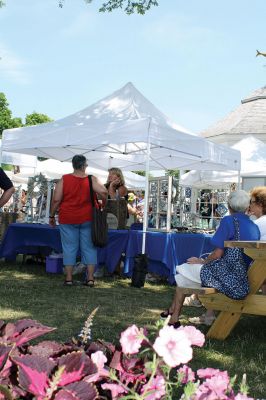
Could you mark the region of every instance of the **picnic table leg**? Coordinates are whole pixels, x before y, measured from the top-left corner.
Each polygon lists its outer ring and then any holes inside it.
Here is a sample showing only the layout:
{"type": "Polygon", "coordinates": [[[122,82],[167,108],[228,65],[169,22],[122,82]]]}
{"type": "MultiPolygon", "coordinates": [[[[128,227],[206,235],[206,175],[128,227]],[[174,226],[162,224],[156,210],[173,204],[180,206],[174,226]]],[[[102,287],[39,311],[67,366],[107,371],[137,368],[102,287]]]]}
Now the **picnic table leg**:
{"type": "Polygon", "coordinates": [[[222,340],[226,339],[239,320],[241,316],[241,313],[235,313],[224,311],[222,311],[212,325],[206,335],[208,338],[212,338],[222,340]]]}
{"type": "MultiPolygon", "coordinates": [[[[210,328],[206,336],[210,338],[220,339],[221,340],[226,339],[241,317],[242,313],[235,312],[221,311],[219,315],[210,328]]],[[[250,294],[255,294],[262,284],[265,277],[265,261],[264,255],[260,255],[260,259],[257,258],[252,265],[249,270],[250,294]]],[[[258,252],[248,250],[255,259],[256,255],[258,258],[258,252]]]]}

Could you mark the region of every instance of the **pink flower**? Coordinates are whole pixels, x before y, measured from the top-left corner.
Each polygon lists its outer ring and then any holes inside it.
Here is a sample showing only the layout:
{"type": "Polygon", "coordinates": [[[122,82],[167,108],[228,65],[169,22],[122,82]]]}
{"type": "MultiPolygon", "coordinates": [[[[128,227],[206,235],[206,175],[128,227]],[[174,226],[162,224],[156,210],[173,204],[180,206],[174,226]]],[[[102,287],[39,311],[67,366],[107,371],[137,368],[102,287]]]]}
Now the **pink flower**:
{"type": "Polygon", "coordinates": [[[235,400],[254,400],[254,399],[249,397],[245,394],[242,394],[240,393],[235,396],[235,400]]]}
{"type": "Polygon", "coordinates": [[[132,325],[132,326],[128,328],[123,332],[121,333],[120,344],[121,344],[123,353],[128,354],[134,354],[138,352],[141,346],[141,344],[143,340],[143,330],[139,330],[137,326],[136,325],[132,325]]]}
{"type": "Polygon", "coordinates": [[[209,379],[206,379],[206,381],[198,387],[196,394],[195,400],[203,399],[203,398],[207,400],[215,400],[219,399],[220,400],[224,400],[228,399],[228,397],[226,393],[228,391],[229,387],[228,388],[230,381],[228,375],[227,377],[222,374],[223,373],[216,375],[209,379]]]}
{"type": "Polygon", "coordinates": [[[177,372],[179,380],[182,384],[186,384],[191,381],[191,382],[195,381],[195,374],[192,370],[191,368],[190,368],[186,365],[185,365],[181,367],[177,370],[177,372]]]}
{"type": "Polygon", "coordinates": [[[157,376],[153,378],[151,382],[149,382],[142,387],[141,393],[143,394],[144,392],[146,393],[145,398],[145,400],[152,400],[159,399],[166,394],[165,387],[165,381],[163,377],[161,376],[157,376]]]}
{"type": "Polygon", "coordinates": [[[101,386],[103,390],[110,390],[111,392],[112,399],[114,400],[118,398],[119,394],[126,393],[128,392],[121,386],[117,384],[112,384],[104,383],[106,384],[102,384],[101,386]]]}
{"type": "Polygon", "coordinates": [[[104,368],[104,364],[107,362],[107,358],[106,357],[102,351],[98,351],[96,352],[91,354],[91,359],[96,366],[97,366],[98,370],[96,373],[84,378],[85,381],[89,383],[92,382],[96,382],[102,377],[109,377],[109,371],[104,368]]]}
{"type": "Polygon", "coordinates": [[[229,379],[228,372],[226,371],[220,371],[219,369],[209,368],[204,368],[206,369],[201,369],[197,370],[197,374],[199,378],[210,378],[217,375],[225,377],[223,378],[225,379],[229,379]]]}
{"type": "Polygon", "coordinates": [[[104,364],[107,362],[107,358],[106,357],[102,351],[98,351],[96,352],[91,354],[91,358],[94,363],[98,367],[98,371],[100,371],[104,368],[104,364]]]}
{"type": "Polygon", "coordinates": [[[197,329],[193,326],[183,326],[185,327],[180,327],[179,329],[184,331],[191,342],[191,344],[196,346],[201,347],[204,345],[205,341],[205,336],[197,329]]]}
{"type": "Polygon", "coordinates": [[[192,352],[191,343],[184,331],[179,329],[176,329],[172,326],[164,326],[159,332],[159,337],[157,337],[153,346],[158,355],[162,357],[165,363],[171,367],[175,367],[181,363],[186,363],[191,360],[192,356],[192,352]]]}

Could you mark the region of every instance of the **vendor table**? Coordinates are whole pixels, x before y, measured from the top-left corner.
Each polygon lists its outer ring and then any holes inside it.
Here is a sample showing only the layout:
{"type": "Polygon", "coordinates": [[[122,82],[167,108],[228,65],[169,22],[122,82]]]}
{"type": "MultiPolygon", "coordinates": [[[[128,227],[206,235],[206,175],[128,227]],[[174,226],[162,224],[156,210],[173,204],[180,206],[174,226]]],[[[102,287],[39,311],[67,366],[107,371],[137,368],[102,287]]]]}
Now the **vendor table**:
{"type": "Polygon", "coordinates": [[[255,294],[262,285],[266,278],[266,241],[225,241],[225,247],[234,247],[243,248],[245,253],[253,259],[254,261],[249,269],[248,276],[249,274],[250,291],[249,295],[243,300],[233,300],[220,293],[208,294],[199,297],[206,308],[208,308],[220,311],[219,315],[209,330],[207,334],[208,337],[219,339],[225,339],[230,333],[239,320],[242,314],[266,315],[266,296],[255,294]]]}
{"type": "MultiPolygon", "coordinates": [[[[200,234],[166,233],[147,231],[146,236],[146,252],[149,261],[148,266],[149,271],[168,278],[169,283],[174,283],[174,277],[177,265],[185,262],[188,257],[193,256],[199,256],[203,253],[211,251],[210,235],[200,234]]],[[[0,247],[0,256],[9,259],[15,259],[17,254],[49,254],[53,249],[60,254],[62,251],[60,233],[58,227],[53,228],[46,224],[14,223],[9,225],[0,247]]],[[[143,232],[138,230],[109,230],[108,235],[108,245],[104,248],[98,250],[98,264],[105,264],[110,273],[114,272],[122,253],[126,253],[124,272],[130,276],[132,272],[134,263],[134,258],[137,254],[141,253],[143,232]]]]}
{"type": "Polygon", "coordinates": [[[215,248],[211,244],[212,235],[208,234],[200,233],[195,234],[191,233],[171,233],[171,239],[173,247],[174,260],[175,266],[186,262],[188,258],[193,256],[198,257],[202,256],[204,254],[209,253],[215,248]]]}
{"type": "MultiPolygon", "coordinates": [[[[48,255],[52,249],[61,254],[62,250],[59,227],[52,227],[46,224],[36,224],[14,223],[9,225],[0,247],[0,257],[4,257],[8,259],[14,260],[17,254],[36,254],[40,253],[48,255]]],[[[120,259],[121,254],[125,252],[128,240],[128,230],[109,230],[108,235],[108,245],[102,249],[98,249],[98,263],[103,263],[106,265],[109,272],[113,272],[120,259]]]]}
{"type": "MultiPolygon", "coordinates": [[[[202,253],[211,252],[213,248],[211,244],[211,235],[201,234],[166,233],[148,231],[146,234],[146,252],[148,259],[148,268],[149,272],[153,272],[166,277],[170,283],[174,283],[174,276],[176,273],[176,266],[181,264],[186,261],[189,257],[194,256],[199,257],[202,253]]],[[[137,254],[141,253],[143,232],[139,231],[131,230],[129,234],[129,239],[126,251],[125,273],[131,275],[134,263],[134,258],[137,254]]]]}
{"type": "MultiPolygon", "coordinates": [[[[173,249],[171,238],[171,233],[152,232],[148,231],[150,232],[146,232],[146,253],[149,261],[148,265],[148,269],[150,272],[154,272],[160,275],[168,277],[168,278],[171,283],[175,268],[173,249]]],[[[138,230],[130,230],[128,243],[126,251],[126,256],[124,272],[127,274],[131,275],[133,270],[134,262],[134,258],[136,255],[141,253],[142,248],[142,244],[143,232],[138,230]]]]}

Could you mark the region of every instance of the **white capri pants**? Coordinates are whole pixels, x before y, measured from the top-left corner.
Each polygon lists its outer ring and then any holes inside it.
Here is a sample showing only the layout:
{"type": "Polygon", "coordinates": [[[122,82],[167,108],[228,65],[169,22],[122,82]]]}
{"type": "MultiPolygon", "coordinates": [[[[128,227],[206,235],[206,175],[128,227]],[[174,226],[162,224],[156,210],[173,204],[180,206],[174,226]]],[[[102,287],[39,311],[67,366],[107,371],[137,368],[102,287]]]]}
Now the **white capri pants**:
{"type": "Polygon", "coordinates": [[[177,286],[184,287],[200,288],[202,285],[201,286],[200,272],[203,264],[193,264],[183,263],[185,264],[178,265],[176,268],[177,275],[176,273],[175,278],[177,286]]]}

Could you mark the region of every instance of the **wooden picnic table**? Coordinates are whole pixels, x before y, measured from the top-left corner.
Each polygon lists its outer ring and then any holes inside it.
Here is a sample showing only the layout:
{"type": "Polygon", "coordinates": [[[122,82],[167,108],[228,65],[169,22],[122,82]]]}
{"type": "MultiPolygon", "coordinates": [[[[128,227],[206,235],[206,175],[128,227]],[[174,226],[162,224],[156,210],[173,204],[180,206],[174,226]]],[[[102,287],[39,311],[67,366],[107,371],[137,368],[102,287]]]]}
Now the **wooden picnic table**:
{"type": "Polygon", "coordinates": [[[225,247],[234,247],[243,248],[245,253],[253,259],[254,261],[250,267],[248,272],[250,287],[250,293],[244,300],[233,300],[211,288],[204,290],[204,288],[200,289],[198,294],[200,300],[206,308],[220,311],[219,315],[210,328],[207,334],[207,337],[223,340],[228,336],[239,320],[242,314],[266,315],[266,296],[256,294],[259,289],[262,285],[266,278],[266,241],[225,241],[225,247]]]}

